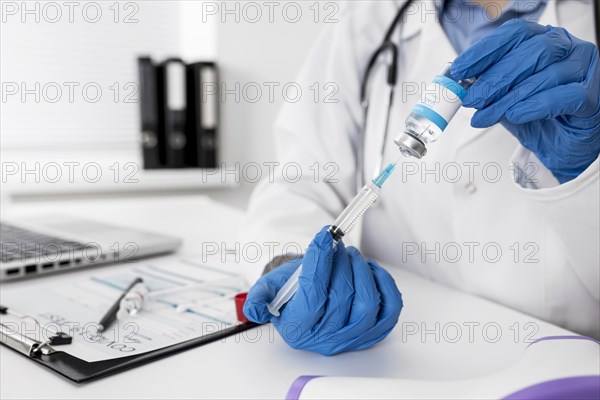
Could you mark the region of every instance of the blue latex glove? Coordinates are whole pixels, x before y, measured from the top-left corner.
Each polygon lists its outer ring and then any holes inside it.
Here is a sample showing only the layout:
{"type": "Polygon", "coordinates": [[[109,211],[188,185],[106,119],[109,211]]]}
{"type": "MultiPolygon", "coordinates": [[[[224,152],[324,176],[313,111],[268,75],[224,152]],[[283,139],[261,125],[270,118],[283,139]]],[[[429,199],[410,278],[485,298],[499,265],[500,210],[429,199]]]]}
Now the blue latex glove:
{"type": "Polygon", "coordinates": [[[372,260],[364,260],[359,251],[352,247],[346,248],[341,241],[333,251],[333,240],[325,226],[314,238],[303,258],[296,259],[281,266],[260,278],[249,292],[244,308],[244,313],[249,320],[259,323],[272,322],[280,334],[291,347],[315,352],[325,355],[332,355],[346,351],[368,348],[386,337],[397,323],[403,305],[401,296],[392,277],[372,260]],[[272,316],[267,309],[267,304],[271,302],[278,291],[302,262],[303,268],[299,280],[299,289],[293,297],[281,310],[280,318],[272,316]]]}
{"type": "Polygon", "coordinates": [[[481,128],[488,127],[500,122],[553,173],[561,183],[574,179],[593,163],[600,153],[600,72],[598,48],[592,43],[583,41],[571,35],[564,29],[518,20],[510,20],[478,41],[456,58],[451,69],[451,74],[457,79],[476,77],[477,81],[467,92],[463,105],[477,109],[471,123],[473,127],[481,128]]]}

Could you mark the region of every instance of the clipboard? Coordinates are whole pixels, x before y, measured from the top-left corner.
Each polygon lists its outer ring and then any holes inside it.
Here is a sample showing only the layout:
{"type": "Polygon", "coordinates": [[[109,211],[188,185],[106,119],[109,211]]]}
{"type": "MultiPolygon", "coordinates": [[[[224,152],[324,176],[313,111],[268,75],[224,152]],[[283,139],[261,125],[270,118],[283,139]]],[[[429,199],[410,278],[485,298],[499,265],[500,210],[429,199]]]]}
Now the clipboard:
{"type": "Polygon", "coordinates": [[[133,368],[192,348],[201,346],[239,333],[259,325],[251,322],[245,322],[226,329],[190,340],[141,354],[132,356],[93,362],[88,362],[74,356],[63,350],[63,348],[68,349],[68,345],[52,346],[48,343],[35,340],[20,333],[11,331],[6,325],[0,323],[0,343],[41,365],[77,383],[82,383],[107,376],[133,368]]]}
{"type": "Polygon", "coordinates": [[[166,257],[117,269],[72,278],[50,286],[43,283],[3,295],[6,305],[0,307],[0,315],[7,317],[0,320],[0,343],[41,365],[77,383],[82,383],[126,370],[196,347],[215,342],[257,326],[244,317],[242,310],[248,285],[247,278],[238,272],[237,266],[229,267],[222,265],[216,268],[196,259],[177,256],[166,257]],[[86,326],[101,326],[100,316],[106,313],[107,305],[120,303],[123,293],[129,293],[131,282],[143,277],[147,291],[144,312],[127,315],[109,330],[88,331],[86,326]],[[111,340],[119,346],[131,346],[131,355],[112,346],[110,351],[105,344],[111,340]],[[136,324],[136,330],[124,329],[128,324],[136,324]],[[27,326],[32,321],[36,324],[33,330],[27,326]],[[98,332],[102,335],[96,342],[98,332]],[[121,297],[115,298],[118,291],[121,297]]]}

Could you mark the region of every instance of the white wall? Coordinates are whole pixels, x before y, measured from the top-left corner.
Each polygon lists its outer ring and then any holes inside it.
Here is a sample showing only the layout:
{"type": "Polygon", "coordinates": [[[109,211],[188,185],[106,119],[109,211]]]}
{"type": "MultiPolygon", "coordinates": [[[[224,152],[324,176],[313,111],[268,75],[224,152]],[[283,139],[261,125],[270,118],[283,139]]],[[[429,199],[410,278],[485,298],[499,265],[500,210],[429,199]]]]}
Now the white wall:
{"type": "MultiPolygon", "coordinates": [[[[73,2],[73,7],[67,6],[68,2],[37,1],[23,2],[2,1],[1,49],[0,66],[2,73],[1,136],[2,149],[47,149],[60,150],[73,149],[79,151],[89,148],[119,149],[137,153],[139,137],[137,75],[137,56],[147,54],[159,58],[180,54],[183,34],[182,28],[187,23],[180,3],[164,1],[120,2],[73,2]]],[[[206,43],[211,50],[215,43],[206,43]]]]}
{"type": "Polygon", "coordinates": [[[189,0],[185,1],[178,1],[179,21],[178,31],[179,35],[179,47],[180,55],[183,59],[188,61],[215,60],[218,54],[217,49],[217,21],[213,18],[203,18],[203,11],[206,7],[205,3],[212,3],[208,1],[189,0]]]}
{"type": "MultiPolygon", "coordinates": [[[[281,92],[281,86],[294,81],[306,55],[324,26],[321,15],[318,23],[314,21],[315,14],[309,7],[314,6],[314,2],[275,2],[279,5],[269,14],[269,9],[260,2],[254,4],[261,5],[262,18],[256,23],[250,22],[256,18],[256,9],[248,8],[244,9],[244,2],[230,2],[228,11],[236,10],[232,3],[240,4],[238,12],[226,14],[222,8],[211,19],[218,22],[218,59],[221,69],[222,78],[228,90],[235,89],[235,83],[239,82],[242,92],[239,103],[235,101],[233,95],[227,95],[221,104],[223,119],[222,123],[224,159],[229,162],[236,161],[241,163],[275,161],[273,141],[273,124],[277,113],[284,101],[281,92]],[[287,3],[301,4],[302,16],[297,23],[287,22],[295,18],[293,7],[286,7],[287,3]],[[275,89],[274,102],[270,102],[266,82],[276,82],[281,85],[275,89]],[[250,90],[254,85],[263,88],[263,95],[258,102],[252,103],[255,90],[250,90]],[[243,95],[243,88],[247,84],[248,96],[243,95]],[[237,15],[239,22],[235,21],[237,15]]],[[[246,196],[254,185],[242,183],[242,189],[237,196],[246,196]]]]}

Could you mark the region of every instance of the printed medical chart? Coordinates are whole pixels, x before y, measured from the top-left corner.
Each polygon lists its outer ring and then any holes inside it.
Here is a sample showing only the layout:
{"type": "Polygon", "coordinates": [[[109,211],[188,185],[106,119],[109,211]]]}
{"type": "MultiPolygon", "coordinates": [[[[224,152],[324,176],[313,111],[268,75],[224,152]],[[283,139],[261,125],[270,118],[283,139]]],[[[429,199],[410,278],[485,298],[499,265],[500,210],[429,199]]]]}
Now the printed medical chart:
{"type": "Polygon", "coordinates": [[[68,278],[54,286],[41,284],[24,290],[14,291],[1,297],[2,304],[19,314],[19,318],[12,316],[2,316],[2,323],[14,330],[40,341],[48,338],[54,332],[62,331],[73,336],[73,344],[55,347],[88,362],[137,355],[220,331],[238,324],[233,296],[250,288],[247,279],[230,268],[212,267],[195,260],[178,257],[167,257],[158,260],[138,261],[125,268],[94,272],[85,277],[68,278]],[[98,333],[98,322],[126,288],[137,277],[141,277],[149,291],[138,314],[121,320],[102,333],[98,333]]]}

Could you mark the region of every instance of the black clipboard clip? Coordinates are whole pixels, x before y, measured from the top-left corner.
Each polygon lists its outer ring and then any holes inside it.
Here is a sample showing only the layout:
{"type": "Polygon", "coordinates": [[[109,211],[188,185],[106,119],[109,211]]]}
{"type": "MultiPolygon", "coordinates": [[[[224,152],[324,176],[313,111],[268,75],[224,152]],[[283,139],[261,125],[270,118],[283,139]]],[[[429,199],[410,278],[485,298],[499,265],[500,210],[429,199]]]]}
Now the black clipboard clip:
{"type": "MultiPolygon", "coordinates": [[[[42,341],[29,337],[8,326],[0,322],[0,343],[4,344],[9,347],[29,357],[33,357],[39,354],[49,355],[55,352],[53,346],[72,344],[73,337],[63,332],[50,332],[46,340],[42,341]]],[[[30,316],[18,314],[4,306],[0,306],[0,315],[4,315],[9,314],[21,320],[32,319],[38,325],[40,324],[36,319],[30,316]]]]}

